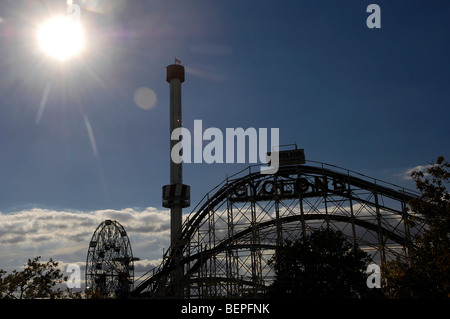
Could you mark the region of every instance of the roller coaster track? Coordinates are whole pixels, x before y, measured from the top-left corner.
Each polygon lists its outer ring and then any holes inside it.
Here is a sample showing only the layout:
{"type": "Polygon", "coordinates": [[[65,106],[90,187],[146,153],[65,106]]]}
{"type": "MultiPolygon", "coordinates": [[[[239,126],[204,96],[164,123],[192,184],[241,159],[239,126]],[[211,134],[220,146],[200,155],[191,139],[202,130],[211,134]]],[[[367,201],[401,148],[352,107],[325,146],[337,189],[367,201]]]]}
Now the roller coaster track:
{"type": "Polygon", "coordinates": [[[420,195],[401,187],[331,165],[312,161],[312,165],[281,166],[276,174],[269,175],[252,172],[252,166],[226,179],[207,194],[185,220],[177,241],[166,253],[161,264],[144,275],[144,280],[137,284],[131,296],[156,298],[171,296],[175,289],[183,289],[183,296],[194,298],[258,296],[273,281],[273,271],[267,261],[286,239],[294,239],[320,227],[329,227],[340,230],[355,244],[371,253],[373,260],[381,264],[393,258],[405,258],[414,242],[414,236],[422,231],[425,226],[421,217],[407,210],[407,202],[420,195]],[[184,278],[176,283],[172,277],[175,267],[183,267],[184,278]]]}

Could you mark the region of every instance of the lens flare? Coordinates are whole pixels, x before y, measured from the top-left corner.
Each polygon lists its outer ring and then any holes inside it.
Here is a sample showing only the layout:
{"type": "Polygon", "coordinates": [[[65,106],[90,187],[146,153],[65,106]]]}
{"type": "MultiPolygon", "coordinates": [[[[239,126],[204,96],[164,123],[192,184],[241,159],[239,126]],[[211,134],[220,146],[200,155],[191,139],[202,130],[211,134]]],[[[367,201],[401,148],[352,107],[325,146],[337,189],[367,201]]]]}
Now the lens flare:
{"type": "Polygon", "coordinates": [[[146,87],[141,87],[137,89],[136,90],[133,97],[135,102],[140,108],[144,110],[148,110],[152,109],[156,106],[157,102],[157,96],[155,92],[151,89],[146,87]]]}

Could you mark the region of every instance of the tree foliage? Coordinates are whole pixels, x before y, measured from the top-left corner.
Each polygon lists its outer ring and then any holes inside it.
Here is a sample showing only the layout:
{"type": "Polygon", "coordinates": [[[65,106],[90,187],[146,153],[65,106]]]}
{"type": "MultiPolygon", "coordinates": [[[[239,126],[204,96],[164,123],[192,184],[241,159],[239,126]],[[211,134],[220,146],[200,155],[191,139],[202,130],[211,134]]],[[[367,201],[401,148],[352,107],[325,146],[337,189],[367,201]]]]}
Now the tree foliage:
{"type": "Polygon", "coordinates": [[[411,174],[421,195],[410,202],[411,210],[419,214],[425,219],[426,228],[422,235],[416,237],[415,246],[410,249],[408,258],[404,261],[397,260],[387,263],[383,271],[387,284],[385,291],[386,295],[392,298],[450,298],[450,196],[447,187],[450,180],[449,163],[441,156],[428,168],[426,174],[422,171],[416,171],[411,174]]]}
{"type": "Polygon", "coordinates": [[[348,241],[342,233],[328,229],[318,229],[307,236],[294,242],[288,241],[282,246],[277,249],[275,255],[270,261],[274,268],[276,274],[276,278],[269,291],[269,297],[282,298],[353,298],[367,296],[371,293],[366,284],[367,276],[365,272],[367,265],[370,261],[369,255],[348,241]]]}
{"type": "Polygon", "coordinates": [[[11,299],[34,299],[45,298],[49,299],[70,298],[80,298],[79,293],[72,293],[69,289],[63,290],[55,286],[68,280],[58,267],[58,263],[51,259],[45,263],[39,261],[41,257],[38,256],[28,260],[27,264],[22,271],[14,270],[9,274],[0,269],[0,298],[11,299]]]}

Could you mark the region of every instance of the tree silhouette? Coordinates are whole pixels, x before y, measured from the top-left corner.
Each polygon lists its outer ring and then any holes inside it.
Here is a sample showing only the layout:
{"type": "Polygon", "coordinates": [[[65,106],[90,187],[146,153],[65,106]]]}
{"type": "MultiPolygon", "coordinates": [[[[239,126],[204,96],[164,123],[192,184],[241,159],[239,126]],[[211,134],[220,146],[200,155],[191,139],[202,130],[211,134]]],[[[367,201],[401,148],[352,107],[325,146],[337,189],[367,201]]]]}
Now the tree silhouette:
{"type": "Polygon", "coordinates": [[[276,253],[270,261],[274,268],[277,277],[269,290],[269,297],[280,298],[348,298],[364,297],[370,295],[370,291],[366,284],[367,275],[365,271],[370,259],[369,255],[348,241],[341,232],[328,229],[319,229],[309,234],[306,238],[295,241],[288,241],[282,246],[276,249],[276,253]]]}
{"type": "Polygon", "coordinates": [[[398,260],[387,263],[383,270],[383,275],[387,282],[386,295],[392,298],[450,298],[450,195],[446,187],[450,180],[450,166],[443,156],[440,156],[435,163],[428,168],[426,174],[421,171],[416,171],[411,174],[416,183],[417,189],[421,192],[421,196],[410,201],[411,210],[424,216],[427,227],[422,235],[416,237],[415,246],[410,249],[408,258],[404,261],[398,260]]]}
{"type": "Polygon", "coordinates": [[[41,257],[39,256],[28,260],[26,267],[22,271],[14,270],[7,276],[5,271],[0,268],[0,298],[11,299],[29,299],[48,298],[52,299],[61,298],[80,298],[80,293],[72,293],[68,288],[65,291],[55,287],[67,280],[67,277],[63,275],[60,269],[58,269],[58,262],[56,262],[51,259],[45,263],[39,261],[41,257]]]}

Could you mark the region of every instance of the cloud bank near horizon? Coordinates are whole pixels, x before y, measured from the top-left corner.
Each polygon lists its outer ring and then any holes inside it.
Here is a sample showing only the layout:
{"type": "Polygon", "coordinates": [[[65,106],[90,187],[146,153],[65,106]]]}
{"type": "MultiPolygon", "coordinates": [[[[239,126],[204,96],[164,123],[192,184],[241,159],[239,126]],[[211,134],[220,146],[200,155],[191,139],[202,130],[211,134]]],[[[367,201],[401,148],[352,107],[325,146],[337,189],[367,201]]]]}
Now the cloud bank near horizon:
{"type": "Polygon", "coordinates": [[[126,230],[131,243],[134,256],[141,259],[135,266],[135,273],[148,270],[160,262],[163,250],[168,248],[170,240],[170,215],[168,210],[159,210],[153,207],[148,207],[142,210],[127,208],[119,210],[108,209],[85,212],[71,212],[36,208],[10,213],[0,213],[0,268],[9,272],[22,266],[30,259],[42,255],[41,261],[46,261],[50,258],[59,262],[62,267],[67,264],[76,263],[84,268],[89,242],[95,230],[100,223],[107,219],[117,220],[126,230]]]}

